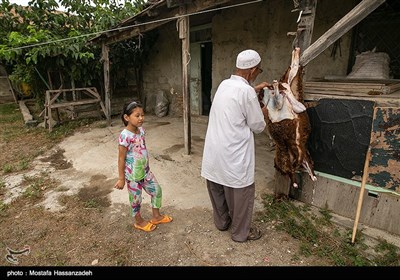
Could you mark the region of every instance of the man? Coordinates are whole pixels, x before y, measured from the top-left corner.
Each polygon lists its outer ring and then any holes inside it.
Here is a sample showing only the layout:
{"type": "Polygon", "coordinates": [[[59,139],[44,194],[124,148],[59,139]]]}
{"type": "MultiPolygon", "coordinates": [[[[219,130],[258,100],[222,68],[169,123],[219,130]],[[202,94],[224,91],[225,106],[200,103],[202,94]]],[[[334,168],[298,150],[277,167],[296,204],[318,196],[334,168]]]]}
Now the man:
{"type": "Polygon", "coordinates": [[[266,114],[266,107],[261,102],[262,110],[258,99],[257,92],[270,84],[264,82],[253,88],[251,84],[263,70],[260,68],[261,58],[257,52],[249,49],[238,54],[236,61],[236,71],[230,78],[222,81],[217,90],[211,107],[203,154],[201,174],[206,180],[209,194],[213,209],[214,222],[217,228],[222,231],[226,230],[231,226],[231,239],[238,242],[244,242],[248,240],[255,240],[261,238],[261,232],[257,229],[251,227],[252,216],[255,196],[254,174],[255,170],[255,154],[254,133],[261,133],[265,128],[264,114],[266,114]]]}

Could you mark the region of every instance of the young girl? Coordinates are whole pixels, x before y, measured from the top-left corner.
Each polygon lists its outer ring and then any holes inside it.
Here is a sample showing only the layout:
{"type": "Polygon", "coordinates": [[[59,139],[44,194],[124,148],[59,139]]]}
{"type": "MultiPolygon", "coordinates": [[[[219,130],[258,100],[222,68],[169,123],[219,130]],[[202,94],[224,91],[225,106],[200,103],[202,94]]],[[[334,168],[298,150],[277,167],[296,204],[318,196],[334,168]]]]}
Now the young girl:
{"type": "Polygon", "coordinates": [[[145,131],[142,127],[144,120],[144,112],[141,104],[134,101],[124,106],[121,118],[126,127],[121,133],[119,137],[118,158],[118,164],[119,178],[114,187],[118,189],[123,189],[126,181],[129,194],[129,199],[131,207],[131,213],[135,220],[134,227],[147,232],[153,231],[157,224],[172,222],[172,217],[165,215],[161,215],[159,209],[161,207],[162,193],[162,189],[151,171],[149,167],[149,158],[145,143],[145,131]],[[143,219],[140,212],[142,197],[142,189],[151,196],[152,214],[153,218],[148,222],[143,219]]]}

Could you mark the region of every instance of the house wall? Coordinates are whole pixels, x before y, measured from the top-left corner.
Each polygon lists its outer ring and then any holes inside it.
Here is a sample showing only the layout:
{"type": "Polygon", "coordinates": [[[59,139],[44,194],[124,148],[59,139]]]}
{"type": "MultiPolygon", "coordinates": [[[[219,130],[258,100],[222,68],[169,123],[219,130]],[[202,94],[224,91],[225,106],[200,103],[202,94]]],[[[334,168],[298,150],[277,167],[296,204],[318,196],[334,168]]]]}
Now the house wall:
{"type": "MultiPolygon", "coordinates": [[[[346,76],[349,58],[350,57],[351,45],[352,30],[351,30],[341,37],[340,49],[337,49],[336,57],[331,57],[333,46],[333,44],[308,64],[306,68],[306,79],[318,78],[322,78],[329,75],[340,76],[346,76]]],[[[355,1],[339,0],[332,1],[330,0],[318,0],[312,42],[317,40],[329,29],[349,12],[356,5],[355,1]]]]}
{"type": "MultiPolygon", "coordinates": [[[[236,54],[247,48],[252,48],[258,51],[262,58],[262,67],[264,71],[258,78],[256,82],[264,80],[270,81],[280,78],[290,64],[293,36],[287,36],[287,32],[296,32],[298,13],[292,13],[293,1],[289,0],[282,1],[265,1],[260,3],[224,10],[213,18],[212,27],[213,55],[213,86],[212,93],[214,94],[220,81],[228,76],[234,70],[236,54]]],[[[321,77],[328,75],[346,75],[351,39],[351,31],[341,38],[341,56],[337,55],[336,59],[330,58],[332,46],[307,65],[305,79],[321,77]]],[[[350,10],[354,7],[352,1],[341,0],[337,1],[318,0],[317,8],[312,41],[316,40],[350,10]]]]}
{"type": "Polygon", "coordinates": [[[182,101],[182,80],[181,76],[182,71],[181,66],[181,44],[176,27],[176,22],[175,21],[160,28],[158,40],[154,45],[149,55],[149,58],[143,66],[143,83],[144,93],[146,100],[146,112],[154,112],[154,108],[156,104],[156,94],[162,90],[170,101],[169,114],[176,116],[181,116],[183,108],[182,101]]]}
{"type": "MultiPolygon", "coordinates": [[[[298,13],[291,13],[293,6],[293,0],[272,0],[253,4],[226,9],[215,15],[212,20],[212,42],[213,46],[212,69],[212,98],[221,80],[229,77],[235,68],[235,59],[237,54],[248,47],[257,50],[262,58],[262,67],[264,71],[258,78],[256,83],[265,80],[270,82],[274,79],[279,79],[290,64],[293,36],[286,36],[287,32],[296,32],[298,13]]],[[[155,96],[159,90],[165,91],[171,103],[169,115],[182,116],[181,62],[181,43],[179,39],[175,21],[159,28],[159,40],[154,46],[150,54],[148,61],[143,68],[144,91],[146,98],[146,111],[153,112],[155,104],[155,96]]],[[[335,58],[331,57],[332,46],[325,51],[307,65],[305,79],[321,78],[327,75],[346,75],[351,41],[351,30],[341,38],[341,56],[338,50],[335,58]]],[[[353,1],[343,0],[332,1],[326,0],[318,0],[316,16],[312,41],[317,39],[349,11],[354,7],[353,1]]]]}

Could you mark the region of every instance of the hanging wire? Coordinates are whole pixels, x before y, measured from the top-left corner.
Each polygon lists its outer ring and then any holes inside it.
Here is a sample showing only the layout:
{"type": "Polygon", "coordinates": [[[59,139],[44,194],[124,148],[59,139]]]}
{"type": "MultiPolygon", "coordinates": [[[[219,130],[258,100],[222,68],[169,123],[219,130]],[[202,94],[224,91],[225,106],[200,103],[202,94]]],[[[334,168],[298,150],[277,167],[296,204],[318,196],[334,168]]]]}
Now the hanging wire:
{"type": "Polygon", "coordinates": [[[44,42],[13,48],[6,49],[6,50],[13,51],[29,48],[41,46],[49,44],[54,43],[62,42],[75,39],[80,38],[98,35],[103,33],[117,31],[121,31],[135,27],[143,26],[145,25],[178,19],[183,17],[197,15],[216,11],[242,6],[264,1],[265,0],[254,0],[254,1],[237,4],[207,10],[179,15],[162,19],[155,20],[148,22],[130,25],[122,27],[115,28],[103,31],[96,32],[72,37],[60,39],[44,42]]]}

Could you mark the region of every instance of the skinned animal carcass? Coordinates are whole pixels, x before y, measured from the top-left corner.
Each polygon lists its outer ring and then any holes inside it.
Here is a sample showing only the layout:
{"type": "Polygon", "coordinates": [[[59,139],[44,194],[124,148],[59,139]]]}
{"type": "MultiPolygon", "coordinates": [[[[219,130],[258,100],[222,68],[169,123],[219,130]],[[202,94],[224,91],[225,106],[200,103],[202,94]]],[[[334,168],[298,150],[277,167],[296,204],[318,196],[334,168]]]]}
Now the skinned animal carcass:
{"type": "Polygon", "coordinates": [[[274,166],[281,174],[289,176],[292,186],[298,188],[297,178],[295,173],[303,166],[313,181],[317,181],[313,168],[313,162],[307,149],[306,145],[311,129],[303,97],[303,87],[302,83],[303,67],[299,65],[300,52],[300,48],[295,48],[292,53],[292,60],[291,64],[279,82],[274,79],[272,86],[264,88],[264,95],[262,100],[267,107],[268,115],[267,124],[269,132],[275,143],[275,153],[274,166]]]}

